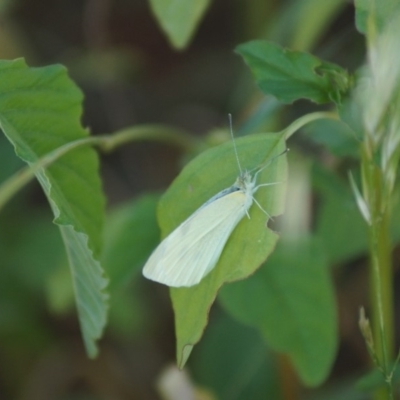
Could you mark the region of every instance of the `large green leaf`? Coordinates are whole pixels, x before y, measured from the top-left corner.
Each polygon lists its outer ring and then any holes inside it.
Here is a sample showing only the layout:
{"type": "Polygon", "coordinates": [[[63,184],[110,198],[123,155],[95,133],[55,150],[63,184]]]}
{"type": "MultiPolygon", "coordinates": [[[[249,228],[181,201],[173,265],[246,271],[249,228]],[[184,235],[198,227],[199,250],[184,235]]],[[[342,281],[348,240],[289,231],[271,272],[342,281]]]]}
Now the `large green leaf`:
{"type": "Polygon", "coordinates": [[[216,315],[214,312],[209,328],[191,356],[190,363],[190,369],[196,382],[216,394],[219,400],[252,400],[281,399],[280,393],[278,373],[276,366],[276,357],[267,347],[261,334],[254,329],[238,322],[219,309],[216,315]]]}
{"type": "MultiPolygon", "coordinates": [[[[226,282],[242,279],[253,273],[265,260],[274,248],[278,236],[266,227],[266,215],[254,204],[250,210],[250,220],[245,216],[231,235],[217,265],[211,273],[197,285],[190,288],[170,289],[175,314],[176,326],[178,364],[183,367],[194,345],[200,338],[207,323],[208,313],[220,287],[226,282]]],[[[232,185],[238,174],[238,168],[231,142],[206,151],[186,166],[162,198],[159,207],[159,222],[164,236],[175,228],[207,200],[220,191],[232,185]]],[[[284,148],[283,136],[272,134],[257,134],[237,140],[237,148],[243,168],[252,169],[282,152],[284,148]]],[[[258,182],[279,182],[279,184],[259,189],[255,196],[257,200],[270,215],[277,215],[283,212],[283,198],[285,190],[286,164],[285,155],[273,160],[260,174],[258,182]]]]}
{"type": "Polygon", "coordinates": [[[335,356],[337,343],[336,313],[333,289],[322,247],[311,238],[304,237],[298,240],[282,239],[266,264],[255,274],[245,281],[226,286],[221,290],[219,298],[230,313],[241,321],[258,328],[272,348],[288,355],[303,381],[308,385],[317,385],[326,378],[335,356]]]}
{"type": "Polygon", "coordinates": [[[325,62],[307,53],[285,49],[271,42],[256,40],[238,46],[235,51],[242,56],[252,72],[258,85],[264,93],[274,95],[280,102],[289,103],[302,98],[308,99],[316,103],[334,102],[340,104],[351,85],[351,80],[345,70],[334,64],[325,62]]]}
{"type": "Polygon", "coordinates": [[[201,19],[210,4],[210,0],[150,0],[150,3],[152,10],[163,30],[166,34],[170,42],[175,48],[180,49],[184,48],[188,43],[201,19]]]}
{"type": "Polygon", "coordinates": [[[136,331],[146,329],[149,320],[146,304],[140,296],[140,291],[136,287],[143,282],[138,280],[140,271],[149,255],[159,241],[160,233],[156,217],[156,212],[159,195],[144,195],[133,201],[117,207],[110,212],[106,219],[105,229],[104,248],[101,259],[110,281],[109,289],[112,300],[109,315],[109,328],[113,333],[118,332],[126,336],[130,336],[136,331]]]}
{"type": "MultiPolygon", "coordinates": [[[[82,331],[88,354],[92,357],[97,354],[96,341],[101,335],[106,322],[107,308],[107,296],[104,292],[107,282],[103,275],[103,271],[97,259],[101,248],[101,236],[104,213],[104,201],[98,171],[98,159],[96,154],[91,148],[79,148],[63,156],[49,167],[38,171],[36,175],[49,201],[55,217],[54,222],[60,226],[69,259],[82,331]]],[[[0,120],[1,128],[13,145],[18,156],[31,165],[46,154],[69,142],[86,137],[87,133],[80,125],[82,94],[68,77],[65,68],[61,66],[54,66],[43,68],[28,68],[23,60],[1,61],[0,66],[0,120]]]]}

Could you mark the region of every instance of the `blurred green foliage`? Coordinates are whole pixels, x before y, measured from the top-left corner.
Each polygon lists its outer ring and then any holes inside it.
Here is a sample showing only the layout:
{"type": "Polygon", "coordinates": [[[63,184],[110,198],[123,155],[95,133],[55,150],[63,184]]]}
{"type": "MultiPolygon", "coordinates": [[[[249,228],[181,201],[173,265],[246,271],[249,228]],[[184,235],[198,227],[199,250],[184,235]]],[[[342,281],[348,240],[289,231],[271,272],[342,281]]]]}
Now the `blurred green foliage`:
{"type": "MultiPolygon", "coordinates": [[[[351,108],[351,91],[365,57],[363,33],[367,31],[372,2],[359,0],[353,5],[340,0],[222,2],[170,0],[99,2],[34,2],[23,0],[1,2],[0,59],[26,58],[29,68],[20,60],[0,63],[0,125],[20,157],[2,136],[0,140],[0,185],[12,176],[17,180],[24,161],[33,165],[45,155],[76,139],[91,137],[101,139],[103,134],[159,123],[178,135],[173,139],[159,131],[151,139],[141,138],[99,155],[85,145],[56,160],[49,168],[36,171],[46,196],[35,182],[28,184],[5,205],[0,214],[0,398],[43,399],[168,399],[157,388],[157,380],[166,364],[175,361],[174,319],[167,288],[141,278],[141,268],[160,238],[158,220],[164,235],[214,193],[230,185],[237,171],[231,144],[211,148],[230,139],[226,130],[215,130],[227,124],[227,112],[233,112],[237,136],[283,130],[291,121],[310,112],[331,110],[335,105],[342,121],[321,119],[302,128],[287,142],[293,153],[309,159],[309,174],[298,179],[299,190],[289,203],[295,220],[290,222],[300,236],[296,243],[279,217],[271,223],[284,237],[266,263],[249,279],[224,286],[210,315],[210,308],[223,281],[198,300],[189,288],[181,299],[176,292],[171,295],[181,311],[174,316],[178,343],[196,324],[196,343],[209,325],[186,365],[191,374],[190,390],[206,389],[199,399],[322,399],[370,398],[359,390],[373,390],[382,383],[375,375],[367,375],[355,389],[352,385],[367,367],[365,348],[357,326],[357,308],[367,300],[366,270],[359,274],[359,264],[366,265],[367,231],[350,189],[347,173],[350,168],[358,181],[360,125],[351,108]],[[97,360],[87,361],[80,330],[91,356],[108,319],[97,360]],[[188,161],[180,176],[159,201],[160,195],[188,161]],[[202,189],[193,199],[189,187],[197,182],[202,189]],[[202,315],[189,306],[193,300],[201,305],[202,315]],[[56,62],[66,65],[71,78],[61,66],[42,67],[56,62]]],[[[239,155],[247,167],[259,163],[266,153],[260,144],[250,151],[241,148],[251,137],[238,140],[239,155]]],[[[378,32],[398,9],[397,2],[386,0],[375,10],[378,32]]],[[[399,202],[393,204],[392,242],[399,243],[399,202]]],[[[289,171],[301,170],[300,159],[288,153],[289,171]]],[[[266,207],[272,199],[260,192],[260,202],[266,207]]],[[[259,248],[263,261],[271,249],[259,248]]],[[[267,181],[275,168],[264,170],[267,181]]],[[[282,211],[283,203],[270,205],[282,211]]],[[[226,268],[235,261],[232,253],[226,268]]]]}

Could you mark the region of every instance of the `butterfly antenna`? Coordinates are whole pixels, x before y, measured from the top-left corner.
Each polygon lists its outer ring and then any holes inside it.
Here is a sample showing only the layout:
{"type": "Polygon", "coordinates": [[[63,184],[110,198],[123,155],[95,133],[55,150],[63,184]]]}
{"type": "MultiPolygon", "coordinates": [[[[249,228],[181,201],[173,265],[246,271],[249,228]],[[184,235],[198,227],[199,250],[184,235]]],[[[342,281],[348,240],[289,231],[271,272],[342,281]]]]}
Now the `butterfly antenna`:
{"type": "Polygon", "coordinates": [[[234,136],[233,131],[232,114],[229,113],[228,115],[229,121],[230,132],[232,140],[234,151],[239,169],[240,173],[241,174],[242,174],[242,170],[238,154],[234,136]]]}
{"type": "Polygon", "coordinates": [[[257,170],[255,174],[255,177],[257,177],[259,173],[263,171],[266,168],[276,159],[290,151],[289,147],[288,149],[287,147],[286,149],[277,155],[273,157],[266,161],[264,165],[261,165],[261,167],[257,167],[253,168],[250,172],[257,170]]]}

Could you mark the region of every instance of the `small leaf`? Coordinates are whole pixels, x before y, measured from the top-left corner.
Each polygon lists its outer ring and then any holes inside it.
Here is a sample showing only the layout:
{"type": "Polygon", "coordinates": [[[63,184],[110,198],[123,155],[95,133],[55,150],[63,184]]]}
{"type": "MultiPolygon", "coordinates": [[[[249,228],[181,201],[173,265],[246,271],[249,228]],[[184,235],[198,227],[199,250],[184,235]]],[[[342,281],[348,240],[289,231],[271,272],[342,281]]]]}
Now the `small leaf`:
{"type": "Polygon", "coordinates": [[[321,383],[329,372],[335,356],[337,344],[337,334],[335,304],[332,286],[322,248],[311,238],[306,238],[296,241],[282,239],[268,261],[256,274],[245,281],[224,287],[221,291],[219,299],[228,311],[242,322],[258,328],[264,336],[267,343],[274,349],[288,355],[304,383],[311,386],[321,383]]]}
{"type": "Polygon", "coordinates": [[[351,87],[351,79],[345,70],[334,64],[322,61],[308,53],[288,50],[270,42],[256,40],[238,46],[235,51],[242,56],[252,72],[257,83],[265,94],[273,94],[280,102],[289,103],[302,98],[308,99],[318,104],[332,102],[340,104],[344,96],[351,87]]]}
{"type": "MultiPolygon", "coordinates": [[[[208,313],[218,291],[223,283],[245,278],[254,272],[265,260],[272,251],[278,238],[275,233],[266,228],[266,215],[254,204],[250,210],[250,219],[245,216],[231,235],[217,264],[213,271],[197,285],[190,288],[170,289],[175,314],[176,328],[178,366],[183,367],[194,345],[198,342],[207,323],[208,313]]],[[[175,228],[213,195],[233,184],[238,174],[238,168],[232,144],[228,143],[207,151],[203,153],[186,166],[162,198],[159,207],[159,222],[164,236],[175,228]]],[[[258,134],[238,139],[236,143],[239,156],[243,168],[252,169],[282,152],[284,148],[283,135],[267,134],[258,134]]],[[[257,200],[271,216],[281,214],[283,210],[283,198],[285,190],[286,164],[285,154],[271,161],[270,165],[261,172],[258,178],[258,183],[279,182],[281,183],[259,189],[255,196],[257,200]]]]}
{"type": "Polygon", "coordinates": [[[210,3],[210,0],[150,0],[150,4],[153,12],[162,28],[166,34],[171,44],[178,49],[183,49],[188,43],[201,20],[210,3]]]}
{"type": "MultiPolygon", "coordinates": [[[[107,310],[107,296],[104,291],[108,281],[103,277],[103,271],[97,259],[101,246],[101,236],[104,213],[104,201],[98,171],[98,157],[92,148],[79,148],[61,157],[48,168],[39,170],[36,175],[49,201],[55,217],[54,222],[59,225],[69,258],[82,333],[88,354],[93,357],[97,354],[96,341],[101,335],[106,322],[107,310]]],[[[3,131],[13,145],[18,156],[30,165],[35,163],[43,156],[65,144],[75,140],[87,137],[87,133],[80,125],[82,94],[67,76],[65,68],[61,66],[54,66],[43,68],[28,68],[23,60],[0,61],[0,124],[3,131]]]]}

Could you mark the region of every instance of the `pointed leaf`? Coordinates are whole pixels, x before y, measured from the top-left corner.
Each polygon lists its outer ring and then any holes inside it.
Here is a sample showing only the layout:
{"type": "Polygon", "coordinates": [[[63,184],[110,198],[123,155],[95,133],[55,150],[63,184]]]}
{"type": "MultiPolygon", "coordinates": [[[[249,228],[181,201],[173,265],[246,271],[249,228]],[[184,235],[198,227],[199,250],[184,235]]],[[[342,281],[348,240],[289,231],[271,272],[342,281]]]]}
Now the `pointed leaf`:
{"type": "MultiPolygon", "coordinates": [[[[170,289],[175,314],[177,343],[177,357],[179,366],[183,367],[194,345],[198,342],[207,323],[208,313],[218,291],[223,283],[243,279],[253,273],[265,260],[272,251],[278,238],[276,234],[266,227],[266,215],[254,204],[250,210],[250,220],[245,216],[231,235],[217,264],[213,271],[197,285],[190,288],[170,289]]],[[[212,196],[233,184],[238,174],[238,168],[231,142],[203,153],[186,166],[161,200],[159,208],[159,221],[164,236],[177,226],[212,196]]],[[[282,214],[286,172],[286,156],[280,156],[272,161],[260,174],[258,178],[259,183],[281,182],[276,185],[260,188],[255,195],[256,199],[271,216],[282,214]]],[[[237,151],[243,168],[252,169],[282,152],[284,148],[283,135],[267,134],[257,134],[237,140],[237,151]]]]}
{"type": "MultiPolygon", "coordinates": [[[[60,227],[69,258],[81,327],[88,354],[92,357],[96,355],[97,351],[95,342],[101,335],[106,322],[107,306],[107,295],[103,292],[107,283],[97,259],[100,252],[102,227],[104,212],[104,200],[98,174],[98,159],[96,153],[90,148],[79,148],[63,156],[46,169],[41,169],[36,175],[49,201],[55,217],[54,221],[60,227]]],[[[54,66],[43,68],[28,68],[23,60],[0,61],[0,124],[3,131],[13,145],[18,156],[29,164],[33,164],[39,159],[53,150],[71,141],[87,137],[87,133],[80,125],[82,94],[67,76],[65,68],[61,66],[54,66]]]]}
{"type": "Polygon", "coordinates": [[[210,4],[210,0],[150,0],[150,4],[153,12],[162,28],[166,34],[171,44],[178,49],[182,49],[187,45],[205,12],[210,4]]]}
{"type": "Polygon", "coordinates": [[[238,46],[235,51],[242,56],[251,70],[258,85],[265,94],[273,94],[280,102],[289,103],[302,98],[306,98],[318,104],[330,102],[341,103],[343,97],[351,86],[351,80],[345,70],[334,64],[325,62],[307,53],[285,49],[271,42],[256,40],[238,46]]]}

